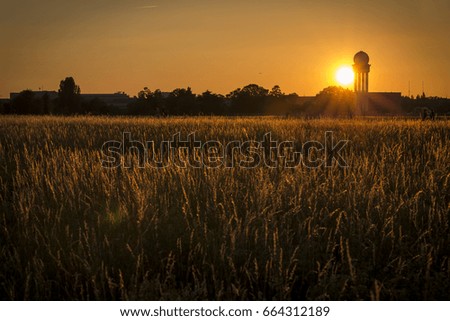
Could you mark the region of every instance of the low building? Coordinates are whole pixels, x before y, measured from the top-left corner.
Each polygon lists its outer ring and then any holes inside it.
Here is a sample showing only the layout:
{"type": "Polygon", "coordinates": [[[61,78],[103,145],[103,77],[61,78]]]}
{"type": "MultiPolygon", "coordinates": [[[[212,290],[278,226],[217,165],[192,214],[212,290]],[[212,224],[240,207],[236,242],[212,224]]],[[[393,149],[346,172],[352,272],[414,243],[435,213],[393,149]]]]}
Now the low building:
{"type": "Polygon", "coordinates": [[[117,108],[121,110],[125,110],[132,99],[126,94],[124,93],[116,93],[112,94],[81,94],[81,98],[85,101],[89,101],[97,99],[105,103],[106,105],[117,108]]]}
{"type": "Polygon", "coordinates": [[[402,100],[401,93],[397,92],[368,92],[368,107],[367,112],[365,116],[393,115],[399,115],[403,114],[402,109],[402,100]]]}
{"type": "MultiPolygon", "coordinates": [[[[80,94],[81,100],[88,102],[92,100],[96,99],[101,101],[107,105],[124,111],[132,99],[126,94],[122,92],[118,93],[108,94],[80,94]]],[[[46,95],[50,101],[58,98],[58,91],[32,91],[36,99],[41,99],[46,95]]],[[[21,93],[10,93],[10,101],[17,97],[21,93]]]]}
{"type": "MultiPolygon", "coordinates": [[[[58,96],[58,92],[54,91],[32,91],[34,95],[34,97],[40,99],[47,95],[47,96],[49,100],[53,100],[57,98],[58,96]]],[[[17,97],[20,93],[10,93],[10,100],[12,100],[17,97]]]]}

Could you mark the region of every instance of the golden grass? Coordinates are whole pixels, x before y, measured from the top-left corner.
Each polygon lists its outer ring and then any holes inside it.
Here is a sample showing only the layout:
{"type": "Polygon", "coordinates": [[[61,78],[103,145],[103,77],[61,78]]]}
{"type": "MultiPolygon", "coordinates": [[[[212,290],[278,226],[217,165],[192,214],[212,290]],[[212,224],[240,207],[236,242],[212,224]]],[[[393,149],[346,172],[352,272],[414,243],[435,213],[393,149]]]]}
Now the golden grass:
{"type": "Polygon", "coordinates": [[[0,299],[136,300],[215,299],[317,300],[370,299],[415,300],[450,299],[450,121],[424,122],[400,119],[314,120],[267,118],[169,118],[165,119],[89,117],[0,117],[0,299]],[[121,140],[123,131],[131,132],[134,139],[161,141],[180,131],[185,135],[194,131],[199,140],[217,139],[221,141],[260,139],[264,133],[271,132],[275,139],[303,142],[310,140],[322,141],[326,130],[334,131],[336,138],[351,140],[344,153],[349,168],[290,169],[258,167],[253,169],[227,168],[155,168],[107,169],[101,167],[101,145],[108,140],[121,140]]]}

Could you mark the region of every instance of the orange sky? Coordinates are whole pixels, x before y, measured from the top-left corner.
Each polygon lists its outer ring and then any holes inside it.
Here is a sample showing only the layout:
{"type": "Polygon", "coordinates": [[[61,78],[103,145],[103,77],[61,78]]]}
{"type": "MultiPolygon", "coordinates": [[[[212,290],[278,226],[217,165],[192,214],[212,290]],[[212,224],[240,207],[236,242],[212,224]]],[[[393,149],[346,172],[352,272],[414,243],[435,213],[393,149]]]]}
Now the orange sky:
{"type": "Polygon", "coordinates": [[[370,56],[372,67],[370,75],[370,91],[400,91],[407,96],[409,80],[413,95],[421,93],[424,81],[426,95],[450,96],[450,1],[446,0],[359,0],[283,0],[279,1],[253,0],[230,1],[206,0],[181,1],[177,0],[80,0],[76,1],[58,0],[4,0],[1,5],[0,34],[0,97],[7,97],[11,91],[30,89],[56,90],[60,80],[72,75],[84,93],[124,91],[133,96],[144,87],[166,91],[189,86],[198,94],[206,90],[224,94],[250,83],[256,83],[269,89],[277,83],[285,93],[295,92],[301,95],[314,95],[326,86],[337,85],[333,74],[341,64],[351,65],[353,56],[358,50],[365,50],[370,56]]]}

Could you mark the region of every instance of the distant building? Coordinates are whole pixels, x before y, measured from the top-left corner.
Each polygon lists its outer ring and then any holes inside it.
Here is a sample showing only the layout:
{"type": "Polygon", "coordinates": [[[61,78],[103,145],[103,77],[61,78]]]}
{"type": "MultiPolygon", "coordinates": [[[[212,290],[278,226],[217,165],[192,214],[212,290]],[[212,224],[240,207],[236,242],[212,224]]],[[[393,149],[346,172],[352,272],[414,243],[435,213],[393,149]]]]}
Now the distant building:
{"type": "Polygon", "coordinates": [[[354,73],[354,91],[356,96],[355,99],[355,111],[354,111],[356,115],[367,115],[369,108],[368,104],[369,104],[368,94],[369,88],[369,74],[371,65],[369,63],[369,58],[368,54],[362,51],[360,51],[354,55],[354,63],[353,67],[354,73]]]}
{"type": "Polygon", "coordinates": [[[374,92],[367,94],[367,109],[365,112],[365,116],[390,115],[401,115],[403,112],[401,106],[402,102],[401,93],[397,92],[374,92]]]}
{"type": "Polygon", "coordinates": [[[315,96],[297,96],[299,97],[295,97],[295,99],[298,105],[304,105],[308,104],[314,100],[315,96]]]}
{"type": "Polygon", "coordinates": [[[86,101],[90,101],[96,99],[100,100],[106,104],[106,105],[117,108],[121,110],[125,110],[132,99],[126,94],[124,93],[115,93],[113,94],[81,94],[81,98],[86,101]]]}
{"type": "MultiPolygon", "coordinates": [[[[127,105],[130,103],[131,99],[127,94],[118,92],[120,93],[108,94],[80,94],[82,100],[87,101],[87,102],[96,99],[100,100],[109,106],[122,110],[126,109],[127,105]]],[[[46,94],[50,101],[58,98],[58,91],[33,91],[34,97],[39,99],[44,97],[46,94]]],[[[12,100],[21,93],[10,93],[10,100],[12,100]]]]}
{"type": "Polygon", "coordinates": [[[354,83],[355,99],[355,109],[354,111],[356,115],[366,116],[387,115],[397,115],[402,114],[401,101],[401,93],[395,92],[379,92],[369,93],[369,74],[371,65],[369,63],[369,55],[363,51],[360,51],[354,55],[354,63],[353,68],[355,75],[354,83]]]}
{"type": "MultiPolygon", "coordinates": [[[[54,91],[32,91],[34,95],[34,97],[39,99],[44,97],[46,95],[48,96],[49,100],[52,100],[57,98],[58,96],[58,92],[54,91]]],[[[10,100],[12,100],[17,97],[20,93],[10,93],[10,100]]]]}
{"type": "MultiPolygon", "coordinates": [[[[363,51],[360,51],[354,55],[354,63],[353,68],[355,77],[354,78],[354,105],[352,115],[363,116],[401,115],[405,113],[402,109],[402,97],[400,92],[369,92],[369,77],[370,67],[368,54],[363,51]]],[[[317,96],[297,96],[295,102],[300,108],[300,113],[314,113],[310,106],[313,105],[317,96]]],[[[342,112],[342,115],[346,115],[347,113],[342,112]]]]}

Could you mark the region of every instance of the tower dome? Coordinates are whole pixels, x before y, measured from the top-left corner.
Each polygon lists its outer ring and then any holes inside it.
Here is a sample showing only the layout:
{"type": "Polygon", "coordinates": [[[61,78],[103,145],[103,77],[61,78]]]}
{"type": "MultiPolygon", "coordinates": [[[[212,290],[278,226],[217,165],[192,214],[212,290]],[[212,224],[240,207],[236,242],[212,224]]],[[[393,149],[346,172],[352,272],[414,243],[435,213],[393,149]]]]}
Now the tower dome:
{"type": "Polygon", "coordinates": [[[359,52],[355,54],[354,59],[354,63],[357,65],[367,65],[369,62],[369,57],[367,53],[363,51],[359,51],[359,52]]]}

